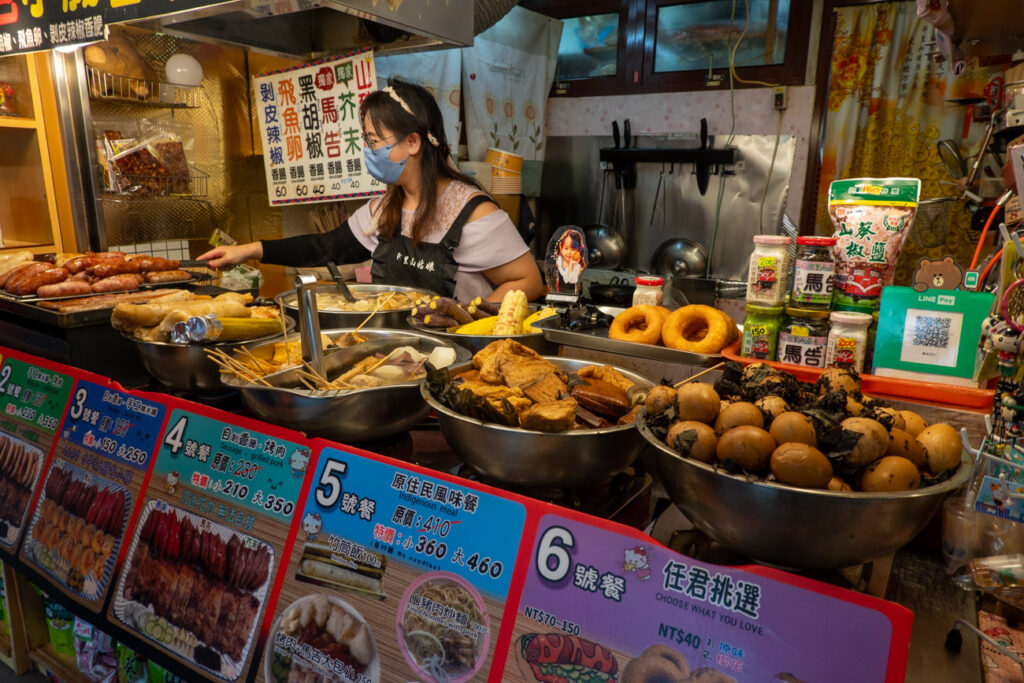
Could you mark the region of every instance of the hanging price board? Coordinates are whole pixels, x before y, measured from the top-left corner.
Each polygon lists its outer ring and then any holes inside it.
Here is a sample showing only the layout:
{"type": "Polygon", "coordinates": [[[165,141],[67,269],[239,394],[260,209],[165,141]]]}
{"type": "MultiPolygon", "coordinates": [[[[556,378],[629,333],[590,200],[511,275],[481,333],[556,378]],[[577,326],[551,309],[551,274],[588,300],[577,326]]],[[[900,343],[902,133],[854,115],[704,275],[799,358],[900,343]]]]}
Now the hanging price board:
{"type": "Polygon", "coordinates": [[[256,648],[257,633],[287,542],[310,457],[310,448],[275,434],[286,432],[261,423],[213,411],[207,414],[179,408],[172,410],[156,458],[153,474],[108,616],[205,677],[229,681],[245,679],[256,648]]]}
{"type": "Polygon", "coordinates": [[[763,568],[752,571],[706,564],[661,547],[640,534],[630,537],[550,513],[542,518],[517,617],[503,680],[513,681],[586,680],[649,680],[660,669],[663,680],[683,680],[694,671],[705,670],[708,680],[724,680],[712,671],[736,681],[867,681],[902,680],[912,614],[902,607],[763,568]]]}
{"type": "Polygon", "coordinates": [[[38,568],[69,596],[96,612],[102,608],[114,572],[122,541],[140,497],[166,410],[161,404],[92,382],[80,380],[74,386],[67,413],[20,555],[25,562],[38,568]]]}
{"type": "Polygon", "coordinates": [[[0,548],[13,552],[17,544],[46,459],[53,444],[74,380],[71,376],[13,356],[5,349],[0,349],[0,548]]]}
{"type": "Polygon", "coordinates": [[[255,112],[261,136],[270,204],[275,205],[316,201],[333,201],[382,194],[387,187],[367,173],[363,163],[362,127],[358,112],[361,101],[376,88],[376,75],[372,51],[364,50],[346,56],[319,61],[307,65],[260,75],[254,78],[255,112]]]}
{"type": "Polygon", "coordinates": [[[320,454],[301,520],[301,532],[290,560],[266,648],[260,680],[296,680],[387,681],[484,680],[494,667],[492,660],[526,515],[523,504],[476,490],[463,480],[452,481],[392,466],[363,455],[327,447],[320,454]],[[331,628],[332,620],[353,626],[347,632],[331,628]]]}

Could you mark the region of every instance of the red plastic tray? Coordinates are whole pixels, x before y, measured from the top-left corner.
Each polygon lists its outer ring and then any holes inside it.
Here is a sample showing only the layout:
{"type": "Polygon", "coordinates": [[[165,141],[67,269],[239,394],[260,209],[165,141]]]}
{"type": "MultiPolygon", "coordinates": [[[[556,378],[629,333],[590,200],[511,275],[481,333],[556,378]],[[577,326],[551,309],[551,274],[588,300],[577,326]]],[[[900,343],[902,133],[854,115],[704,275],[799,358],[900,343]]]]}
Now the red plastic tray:
{"type": "MultiPolygon", "coordinates": [[[[868,374],[860,374],[862,391],[868,395],[974,409],[991,409],[995,390],[973,388],[937,383],[879,376],[868,374]]],[[[772,367],[785,371],[806,382],[816,382],[824,370],[785,363],[743,357],[739,355],[741,341],[737,341],[722,350],[722,354],[726,359],[747,364],[766,362],[772,367]]]]}

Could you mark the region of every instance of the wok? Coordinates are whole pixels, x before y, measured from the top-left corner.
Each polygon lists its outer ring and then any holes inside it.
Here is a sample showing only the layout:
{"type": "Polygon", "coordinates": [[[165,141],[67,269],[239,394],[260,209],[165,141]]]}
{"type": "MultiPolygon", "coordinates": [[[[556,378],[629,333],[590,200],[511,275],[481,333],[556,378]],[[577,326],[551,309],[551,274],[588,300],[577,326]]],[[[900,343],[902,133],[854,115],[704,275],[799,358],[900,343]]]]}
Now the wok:
{"type": "Polygon", "coordinates": [[[641,410],[636,423],[642,437],[654,447],[661,481],[675,505],[699,528],[724,546],[759,561],[783,567],[805,569],[833,569],[852,566],[887,555],[909,542],[924,528],[946,496],[964,484],[970,476],[971,465],[966,459],[951,478],[939,484],[911,491],[891,493],[836,492],[825,490],[797,488],[773,482],[751,481],[741,475],[732,475],[696,460],[684,457],[659,440],[647,427],[645,411],[641,410]]]}

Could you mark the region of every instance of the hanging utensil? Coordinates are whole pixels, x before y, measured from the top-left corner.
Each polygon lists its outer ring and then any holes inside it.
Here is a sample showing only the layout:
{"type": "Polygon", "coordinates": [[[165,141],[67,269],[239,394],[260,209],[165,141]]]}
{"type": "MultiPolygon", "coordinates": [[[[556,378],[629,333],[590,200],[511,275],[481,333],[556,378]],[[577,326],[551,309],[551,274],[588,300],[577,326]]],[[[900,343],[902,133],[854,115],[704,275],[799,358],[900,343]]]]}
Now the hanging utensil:
{"type": "Polygon", "coordinates": [[[954,180],[959,181],[966,178],[968,172],[966,163],[963,158],[955,141],[949,139],[941,140],[936,143],[939,156],[943,164],[954,180]]]}
{"type": "MultiPolygon", "coordinates": [[[[695,171],[697,179],[698,190],[703,197],[706,193],[710,178],[711,164],[703,160],[703,156],[695,164],[695,171]]],[[[708,148],[708,134],[707,119],[702,117],[700,128],[700,150],[703,154],[708,148]]]]}
{"type": "Polygon", "coordinates": [[[328,261],[327,266],[328,270],[338,289],[347,302],[353,303],[357,300],[355,298],[347,286],[337,266],[333,261],[328,261]]]}
{"type": "Polygon", "coordinates": [[[588,258],[587,267],[597,267],[614,270],[622,266],[625,262],[626,250],[626,244],[620,235],[606,225],[596,224],[584,227],[586,244],[588,249],[588,258]]]}
{"type": "MultiPolygon", "coordinates": [[[[664,163],[663,164],[659,176],[655,194],[652,204],[652,210],[649,222],[649,226],[653,224],[657,208],[659,195],[664,181],[665,171],[664,163]]],[[[664,208],[663,206],[662,221],[662,225],[664,228],[664,208]]]]}

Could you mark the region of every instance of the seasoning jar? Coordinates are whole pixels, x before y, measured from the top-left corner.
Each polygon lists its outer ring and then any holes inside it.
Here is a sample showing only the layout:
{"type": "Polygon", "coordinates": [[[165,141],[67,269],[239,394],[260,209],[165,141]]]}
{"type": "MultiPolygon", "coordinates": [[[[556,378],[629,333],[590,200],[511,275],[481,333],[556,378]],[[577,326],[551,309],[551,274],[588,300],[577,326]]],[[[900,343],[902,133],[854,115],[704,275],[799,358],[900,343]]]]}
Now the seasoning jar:
{"type": "Polygon", "coordinates": [[[660,276],[648,275],[637,275],[635,278],[635,289],[633,294],[632,303],[633,306],[643,305],[660,306],[663,301],[663,292],[664,278],[660,276]]]}
{"type": "Polygon", "coordinates": [[[829,332],[829,311],[825,310],[791,306],[787,306],[779,335],[777,358],[780,362],[817,368],[824,368],[825,358],[829,332]]]}
{"type": "Polygon", "coordinates": [[[803,236],[796,239],[797,249],[794,267],[793,283],[790,302],[804,307],[829,308],[832,298],[833,282],[835,266],[832,249],[836,242],[836,238],[803,236]]]}
{"type": "Polygon", "coordinates": [[[831,326],[829,333],[826,354],[826,366],[837,366],[851,368],[859,372],[863,371],[864,362],[867,345],[867,330],[872,320],[872,316],[865,313],[838,311],[833,311],[830,316],[831,326]]]}
{"type": "Polygon", "coordinates": [[[782,320],[783,306],[764,306],[747,302],[746,307],[746,318],[744,322],[741,352],[742,357],[753,358],[770,361],[775,360],[780,327],[782,320]]]}
{"type": "Polygon", "coordinates": [[[789,249],[792,241],[789,237],[780,235],[757,235],[753,237],[754,247],[749,264],[746,301],[766,306],[779,306],[783,304],[788,290],[788,282],[790,267],[789,249]]]}

